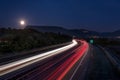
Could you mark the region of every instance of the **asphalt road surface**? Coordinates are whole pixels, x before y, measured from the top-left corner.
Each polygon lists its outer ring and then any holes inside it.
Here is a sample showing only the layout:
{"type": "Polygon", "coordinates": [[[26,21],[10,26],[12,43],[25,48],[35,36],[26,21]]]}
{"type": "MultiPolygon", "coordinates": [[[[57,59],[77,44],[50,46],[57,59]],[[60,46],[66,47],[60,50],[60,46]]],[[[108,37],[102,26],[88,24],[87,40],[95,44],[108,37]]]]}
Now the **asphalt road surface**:
{"type": "Polygon", "coordinates": [[[82,58],[85,59],[81,61],[81,58],[76,64],[68,73],[63,79],[64,80],[120,80],[120,76],[116,71],[115,69],[107,58],[104,52],[99,48],[95,46],[90,45],[90,47],[88,51],[88,53],[86,53],[85,57],[82,58]]]}
{"type": "MultiPolygon", "coordinates": [[[[90,45],[89,46],[87,42],[80,40],[75,40],[77,41],[77,45],[76,42],[73,42],[74,44],[75,45],[71,44],[73,46],[69,48],[71,49],[67,49],[70,47],[64,48],[66,49],[62,48],[62,52],[58,50],[59,54],[54,52],[47,55],[42,56],[42,58],[41,57],[36,58],[39,60],[35,61],[31,60],[27,62],[24,63],[25,64],[31,62],[32,62],[32,64],[19,68],[16,69],[10,72],[5,73],[7,74],[2,75],[0,80],[120,80],[120,76],[119,75],[111,64],[107,57],[106,56],[104,51],[100,48],[96,46],[90,45]],[[42,59],[44,58],[45,56],[45,59],[42,59]],[[54,54],[56,55],[53,55],[54,54]]],[[[16,65],[12,67],[12,65],[15,65],[12,62],[10,66],[11,66],[8,70],[15,67],[15,66],[18,67],[22,65],[24,64],[22,63],[23,64],[16,65]]],[[[5,65],[6,68],[7,66],[8,65],[5,65]]],[[[4,66],[2,67],[4,70],[4,66]]],[[[34,60],[36,60],[35,58],[34,60]]]]}

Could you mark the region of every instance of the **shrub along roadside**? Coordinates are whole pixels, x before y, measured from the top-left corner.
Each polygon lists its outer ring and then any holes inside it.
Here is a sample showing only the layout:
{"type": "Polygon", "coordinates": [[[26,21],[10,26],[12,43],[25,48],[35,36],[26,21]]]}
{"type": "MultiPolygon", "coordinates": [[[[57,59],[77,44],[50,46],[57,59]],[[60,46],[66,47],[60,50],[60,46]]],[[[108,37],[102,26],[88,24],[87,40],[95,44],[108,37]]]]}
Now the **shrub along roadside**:
{"type": "Polygon", "coordinates": [[[39,32],[33,29],[0,29],[0,52],[1,54],[6,53],[10,53],[23,51],[30,50],[30,49],[43,47],[57,44],[68,42],[72,40],[73,39],[69,36],[58,33],[59,34],[53,33],[45,33],[39,32]]]}

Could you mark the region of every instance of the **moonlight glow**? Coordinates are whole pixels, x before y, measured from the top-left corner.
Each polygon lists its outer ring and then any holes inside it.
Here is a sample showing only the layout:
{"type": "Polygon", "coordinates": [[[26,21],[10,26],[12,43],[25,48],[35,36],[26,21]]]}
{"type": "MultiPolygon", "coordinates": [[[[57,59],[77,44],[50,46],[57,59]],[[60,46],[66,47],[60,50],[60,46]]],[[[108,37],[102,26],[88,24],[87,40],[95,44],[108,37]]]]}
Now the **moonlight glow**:
{"type": "Polygon", "coordinates": [[[21,20],[20,23],[20,25],[25,25],[25,21],[23,20],[21,20]]]}

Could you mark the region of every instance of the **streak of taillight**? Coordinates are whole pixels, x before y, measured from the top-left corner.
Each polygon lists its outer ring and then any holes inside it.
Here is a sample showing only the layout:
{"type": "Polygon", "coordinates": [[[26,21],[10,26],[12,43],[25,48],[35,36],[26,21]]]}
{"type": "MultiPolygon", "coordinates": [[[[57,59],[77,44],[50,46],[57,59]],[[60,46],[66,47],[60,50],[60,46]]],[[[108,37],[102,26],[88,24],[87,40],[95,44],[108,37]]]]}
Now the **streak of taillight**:
{"type": "Polygon", "coordinates": [[[81,48],[80,46],[80,49],[76,51],[76,53],[68,59],[54,71],[52,75],[47,79],[49,80],[53,80],[54,79],[58,80],[62,80],[62,79],[67,73],[74,65],[82,56],[85,52],[88,47],[88,45],[85,41],[81,41],[83,44],[81,48]]]}
{"type": "Polygon", "coordinates": [[[83,47],[80,51],[76,52],[79,54],[76,55],[76,59],[75,57],[74,59],[71,63],[66,69],[58,78],[58,80],[62,80],[62,79],[66,74],[74,65],[82,56],[85,52],[87,48],[87,45],[83,46],[83,47]]]}

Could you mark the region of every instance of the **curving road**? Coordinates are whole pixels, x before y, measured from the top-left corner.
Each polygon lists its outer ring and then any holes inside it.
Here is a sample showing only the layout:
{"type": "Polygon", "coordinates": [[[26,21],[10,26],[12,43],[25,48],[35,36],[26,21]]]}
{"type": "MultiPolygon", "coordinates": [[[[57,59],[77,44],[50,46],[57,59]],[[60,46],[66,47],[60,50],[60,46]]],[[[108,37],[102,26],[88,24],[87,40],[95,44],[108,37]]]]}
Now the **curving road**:
{"type": "Polygon", "coordinates": [[[115,70],[106,56],[105,52],[100,48],[96,46],[90,45],[85,41],[76,39],[70,44],[66,46],[41,54],[24,59],[20,60],[4,65],[1,66],[1,73],[0,71],[1,78],[0,80],[8,80],[6,79],[13,80],[120,80],[120,78],[118,74],[117,74],[115,70]]]}

